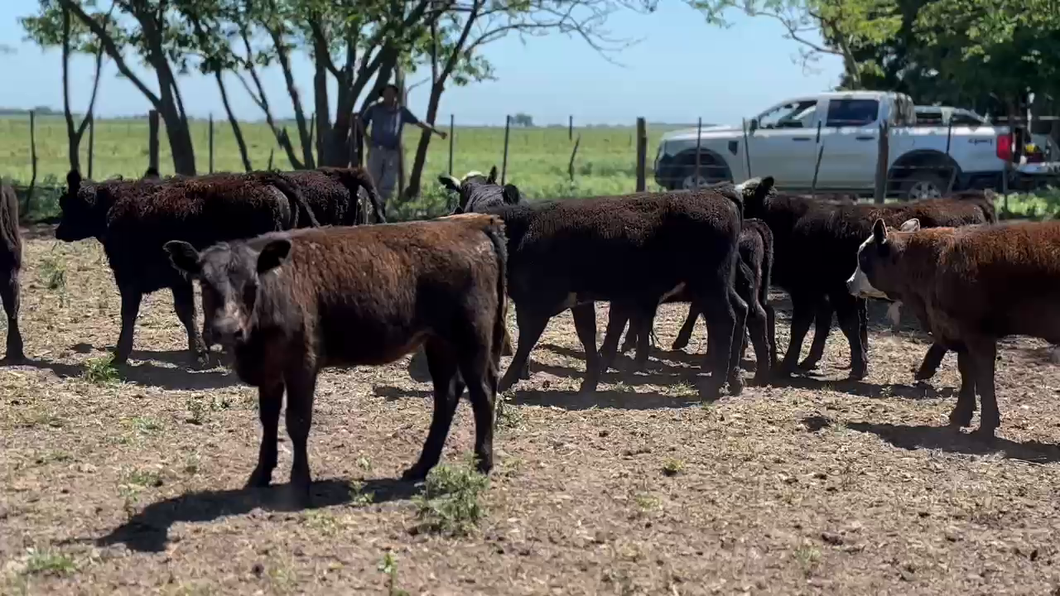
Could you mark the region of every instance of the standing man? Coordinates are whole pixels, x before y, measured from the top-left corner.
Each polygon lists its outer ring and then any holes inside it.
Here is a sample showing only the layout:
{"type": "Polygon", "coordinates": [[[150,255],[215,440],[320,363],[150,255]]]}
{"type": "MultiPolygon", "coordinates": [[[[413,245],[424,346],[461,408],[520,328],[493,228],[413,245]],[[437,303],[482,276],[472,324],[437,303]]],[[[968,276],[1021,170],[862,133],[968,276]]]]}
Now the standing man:
{"type": "Polygon", "coordinates": [[[402,129],[406,123],[415,125],[422,129],[438,135],[443,139],[447,138],[447,133],[421,121],[404,106],[398,103],[398,87],[393,84],[387,84],[382,90],[382,100],[366,108],[360,119],[362,132],[367,138],[369,147],[368,162],[368,169],[383,203],[383,208],[393,192],[398,174],[402,129]],[[371,134],[365,134],[365,130],[371,123],[371,134]]]}

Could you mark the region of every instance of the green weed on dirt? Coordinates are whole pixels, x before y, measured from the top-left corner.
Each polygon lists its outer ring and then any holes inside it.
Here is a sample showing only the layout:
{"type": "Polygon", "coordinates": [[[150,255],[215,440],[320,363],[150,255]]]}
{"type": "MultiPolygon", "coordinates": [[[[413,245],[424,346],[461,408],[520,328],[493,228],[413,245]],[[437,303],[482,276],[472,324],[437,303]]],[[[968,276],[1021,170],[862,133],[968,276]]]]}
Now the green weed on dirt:
{"type": "Polygon", "coordinates": [[[488,479],[468,465],[464,465],[457,467],[441,464],[431,470],[426,479],[423,493],[416,497],[417,514],[421,521],[418,528],[422,531],[461,536],[470,534],[486,513],[480,501],[481,494],[488,486],[488,479]]]}

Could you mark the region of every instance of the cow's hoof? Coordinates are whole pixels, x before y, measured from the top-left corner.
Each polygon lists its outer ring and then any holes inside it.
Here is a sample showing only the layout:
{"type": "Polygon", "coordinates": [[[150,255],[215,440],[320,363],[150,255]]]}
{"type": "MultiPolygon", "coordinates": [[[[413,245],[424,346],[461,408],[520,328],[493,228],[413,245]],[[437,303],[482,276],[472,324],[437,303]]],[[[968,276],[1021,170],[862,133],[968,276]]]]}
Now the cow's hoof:
{"type": "Polygon", "coordinates": [[[9,351],[0,363],[7,364],[16,364],[24,362],[27,360],[24,353],[20,351],[16,353],[9,351]]]}
{"type": "Polygon", "coordinates": [[[671,346],[671,351],[678,351],[682,350],[688,346],[689,340],[685,338],[677,338],[671,346]]]}
{"type": "Polygon", "coordinates": [[[970,427],[973,416],[973,410],[963,410],[955,409],[950,414],[948,418],[951,426],[962,428],[970,427]]]}
{"type": "Polygon", "coordinates": [[[582,383],[579,389],[578,393],[583,395],[588,394],[595,393],[598,387],[599,379],[587,378],[582,383]]]}
{"type": "Polygon", "coordinates": [[[989,424],[985,425],[981,422],[979,427],[971,433],[976,439],[986,442],[991,442],[996,439],[995,432],[997,427],[989,424]]]}
{"type": "Polygon", "coordinates": [[[401,480],[407,482],[419,482],[425,480],[429,470],[424,466],[419,465],[421,464],[416,464],[403,472],[401,476],[401,480]]]}
{"type": "Polygon", "coordinates": [[[271,472],[266,472],[260,468],[256,468],[252,473],[245,485],[245,488],[249,489],[256,488],[267,488],[271,482],[271,472]]]}
{"type": "Polygon", "coordinates": [[[735,375],[728,380],[729,390],[730,395],[735,396],[739,396],[742,392],[744,388],[744,383],[742,377],[739,375],[735,375]]]}
{"type": "Polygon", "coordinates": [[[820,361],[816,359],[812,360],[808,358],[797,365],[798,370],[803,371],[811,371],[817,369],[820,361]]]}
{"type": "Polygon", "coordinates": [[[476,456],[476,469],[480,474],[489,475],[494,466],[492,454],[485,456],[476,456]]]}
{"type": "Polygon", "coordinates": [[[868,375],[867,366],[862,365],[860,366],[852,366],[851,371],[849,375],[849,380],[859,381],[865,379],[868,375]]]}
{"type": "Polygon", "coordinates": [[[771,376],[768,371],[758,370],[752,380],[752,384],[756,386],[765,386],[769,384],[771,376]]]}
{"type": "Polygon", "coordinates": [[[918,369],[914,375],[914,380],[918,382],[930,380],[934,375],[936,371],[926,371],[918,369]]]}

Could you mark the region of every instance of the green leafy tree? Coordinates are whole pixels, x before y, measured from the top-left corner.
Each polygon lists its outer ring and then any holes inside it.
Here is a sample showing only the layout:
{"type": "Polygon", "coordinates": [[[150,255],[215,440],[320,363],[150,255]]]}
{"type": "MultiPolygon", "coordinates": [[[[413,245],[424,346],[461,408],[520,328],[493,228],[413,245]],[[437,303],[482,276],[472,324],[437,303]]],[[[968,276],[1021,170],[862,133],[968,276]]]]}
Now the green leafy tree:
{"type": "Polygon", "coordinates": [[[824,55],[839,56],[843,61],[846,86],[861,89],[863,78],[868,74],[881,73],[881,65],[863,52],[863,48],[874,46],[888,42],[901,30],[902,18],[895,0],[688,0],[689,4],[702,12],[709,23],[726,26],[725,14],[732,10],[739,10],[750,16],[758,16],[775,20],[786,29],[785,36],[801,44],[799,55],[804,67],[809,67],[824,55]],[[823,39],[824,43],[814,40],[815,35],[823,39]]]}

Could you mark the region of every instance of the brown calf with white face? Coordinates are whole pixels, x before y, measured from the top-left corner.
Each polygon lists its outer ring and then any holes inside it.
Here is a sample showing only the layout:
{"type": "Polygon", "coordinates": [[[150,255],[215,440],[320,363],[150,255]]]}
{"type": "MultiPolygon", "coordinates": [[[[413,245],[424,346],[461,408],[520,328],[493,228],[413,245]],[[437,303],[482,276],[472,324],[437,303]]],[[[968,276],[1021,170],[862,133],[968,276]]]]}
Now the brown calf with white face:
{"type": "Polygon", "coordinates": [[[980,395],[982,410],[979,433],[990,437],[1001,423],[995,393],[996,341],[1010,335],[1024,335],[1041,338],[1053,343],[1060,342],[1060,314],[1056,307],[1060,298],[1060,222],[1020,223],[1005,225],[921,229],[918,219],[906,221],[900,230],[888,229],[883,220],[876,220],[870,237],[859,248],[857,268],[846,284],[855,296],[887,299],[909,304],[927,324],[935,342],[957,352],[962,381],[957,404],[949,418],[952,425],[969,426],[974,412],[976,391],[980,395]]]}
{"type": "Polygon", "coordinates": [[[306,450],[317,372],[326,366],[378,365],[392,362],[424,345],[434,386],[434,414],[422,455],[402,478],[421,480],[439,460],[460,395],[468,388],[476,425],[475,451],[480,472],[492,469],[492,430],[505,311],[506,242],[503,221],[490,215],[468,214],[427,222],[350,227],[335,227],[264,234],[251,240],[217,244],[200,252],[184,241],[170,241],[165,245],[174,267],[201,282],[204,308],[210,310],[213,332],[234,348],[235,370],[243,382],[258,387],[263,435],[257,466],[247,485],[267,486],[277,462],[277,427],[282,398],[287,391],[287,428],[295,451],[291,482],[299,499],[308,500],[310,476],[306,450]]]}

